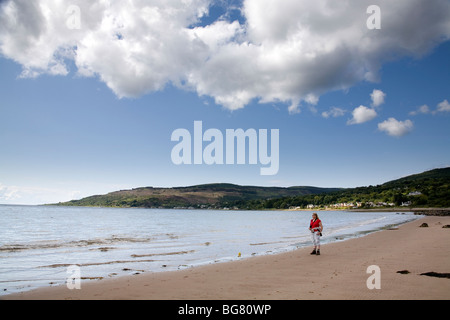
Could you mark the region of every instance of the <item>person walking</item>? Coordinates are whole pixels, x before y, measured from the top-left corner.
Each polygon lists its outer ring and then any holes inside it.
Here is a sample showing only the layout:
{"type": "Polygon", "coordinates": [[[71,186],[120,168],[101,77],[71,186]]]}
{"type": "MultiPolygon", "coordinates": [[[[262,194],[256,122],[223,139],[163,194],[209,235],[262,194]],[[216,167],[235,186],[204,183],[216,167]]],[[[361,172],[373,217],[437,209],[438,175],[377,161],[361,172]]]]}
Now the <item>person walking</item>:
{"type": "Polygon", "coordinates": [[[314,249],[311,253],[311,254],[320,255],[320,238],[322,235],[323,227],[322,223],[317,214],[318,213],[313,213],[312,216],[312,220],[311,218],[309,230],[312,232],[311,236],[314,247],[314,249]]]}

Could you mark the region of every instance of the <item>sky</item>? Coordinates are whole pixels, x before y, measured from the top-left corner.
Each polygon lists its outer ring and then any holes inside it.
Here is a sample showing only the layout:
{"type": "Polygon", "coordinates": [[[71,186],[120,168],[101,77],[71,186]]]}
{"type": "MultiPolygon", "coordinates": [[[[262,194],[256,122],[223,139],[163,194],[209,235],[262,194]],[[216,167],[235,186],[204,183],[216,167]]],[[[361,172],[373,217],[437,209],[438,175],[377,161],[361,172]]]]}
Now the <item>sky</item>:
{"type": "Polygon", "coordinates": [[[320,0],[178,0],[124,1],[50,0],[43,1],[7,0],[0,2],[0,204],[39,204],[60,202],[118,190],[149,186],[172,187],[221,182],[244,185],[281,186],[355,187],[381,184],[404,176],[450,165],[450,2],[446,0],[357,0],[342,1],[320,0]],[[202,121],[203,133],[209,129],[222,133],[224,147],[227,130],[279,130],[279,165],[275,175],[261,175],[261,158],[253,165],[247,157],[245,164],[175,164],[171,156],[173,148],[181,141],[171,141],[172,133],[179,128],[192,135],[192,155],[194,151],[194,121],[202,121]]]}

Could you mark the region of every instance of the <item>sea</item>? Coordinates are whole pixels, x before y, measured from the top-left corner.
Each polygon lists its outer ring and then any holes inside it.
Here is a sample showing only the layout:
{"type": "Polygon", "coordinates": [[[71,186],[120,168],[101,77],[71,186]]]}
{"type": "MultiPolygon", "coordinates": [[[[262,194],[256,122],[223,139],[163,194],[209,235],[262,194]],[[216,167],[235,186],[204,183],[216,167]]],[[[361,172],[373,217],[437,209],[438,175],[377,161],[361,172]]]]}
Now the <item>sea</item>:
{"type": "MultiPolygon", "coordinates": [[[[179,270],[203,265],[243,259],[258,255],[276,254],[311,245],[309,223],[313,211],[254,211],[163,209],[79,207],[0,205],[0,295],[21,292],[41,287],[63,285],[73,276],[73,264],[78,267],[82,285],[87,281],[144,273],[179,270]]],[[[409,212],[371,212],[317,211],[324,227],[322,244],[341,241],[400,225],[421,217],[409,212]]]]}

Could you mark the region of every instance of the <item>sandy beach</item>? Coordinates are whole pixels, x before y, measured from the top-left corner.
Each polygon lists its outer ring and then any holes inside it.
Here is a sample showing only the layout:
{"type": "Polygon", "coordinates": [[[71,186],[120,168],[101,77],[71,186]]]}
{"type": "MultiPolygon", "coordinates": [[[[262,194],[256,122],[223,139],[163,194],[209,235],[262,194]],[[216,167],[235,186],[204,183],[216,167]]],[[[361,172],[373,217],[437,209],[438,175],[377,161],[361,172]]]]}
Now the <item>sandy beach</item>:
{"type": "Polygon", "coordinates": [[[435,299],[445,300],[450,299],[450,279],[420,274],[430,272],[450,274],[450,229],[442,226],[450,224],[450,217],[428,216],[393,229],[376,232],[364,237],[323,245],[320,256],[310,255],[311,248],[304,248],[281,254],[254,257],[238,261],[214,264],[184,270],[158,273],[146,273],[130,276],[82,282],[81,289],[70,290],[65,286],[43,288],[23,293],[4,296],[1,299],[42,299],[61,300],[84,299],[150,299],[169,300],[174,299],[207,300],[297,300],[345,299],[352,300],[393,299],[435,299]],[[380,289],[369,289],[366,282],[373,273],[367,273],[367,268],[373,265],[379,266],[379,279],[380,289]],[[427,223],[429,227],[418,227],[423,223],[427,223]]]}

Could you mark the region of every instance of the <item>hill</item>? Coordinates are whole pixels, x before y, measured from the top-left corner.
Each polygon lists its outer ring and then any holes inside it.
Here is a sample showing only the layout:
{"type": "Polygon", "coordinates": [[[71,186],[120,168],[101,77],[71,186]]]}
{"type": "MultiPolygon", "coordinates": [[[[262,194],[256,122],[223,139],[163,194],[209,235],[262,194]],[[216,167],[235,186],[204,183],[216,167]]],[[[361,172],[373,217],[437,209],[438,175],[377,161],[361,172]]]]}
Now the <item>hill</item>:
{"type": "Polygon", "coordinates": [[[370,208],[375,207],[410,206],[417,208],[433,207],[437,208],[450,207],[450,167],[446,168],[436,169],[390,181],[381,185],[343,189],[333,192],[315,195],[308,195],[289,197],[260,201],[253,201],[249,207],[253,209],[266,208],[282,209],[290,207],[296,207],[305,208],[309,205],[315,208],[334,208],[351,207],[370,208]]]}
{"type": "Polygon", "coordinates": [[[306,208],[311,205],[318,208],[332,208],[353,207],[366,208],[399,206],[404,205],[418,207],[450,207],[450,167],[446,168],[436,169],[390,181],[381,185],[352,188],[323,188],[307,186],[298,186],[285,188],[276,187],[243,186],[232,184],[221,183],[198,185],[185,187],[163,188],[146,187],[112,192],[105,195],[97,195],[58,204],[56,205],[74,206],[134,207],[159,208],[231,208],[256,210],[267,209],[287,209],[293,207],[306,208]]]}
{"type": "Polygon", "coordinates": [[[321,188],[305,186],[289,187],[290,188],[274,187],[244,186],[222,183],[217,183],[215,184],[208,184],[185,187],[163,188],[145,187],[128,190],[122,190],[109,193],[105,195],[95,195],[78,200],[74,200],[57,204],[57,205],[74,206],[93,206],[116,207],[140,207],[153,208],[157,207],[170,208],[182,207],[205,208],[221,208],[235,206],[253,200],[259,200],[291,196],[326,193],[340,190],[337,188],[321,188]]]}

